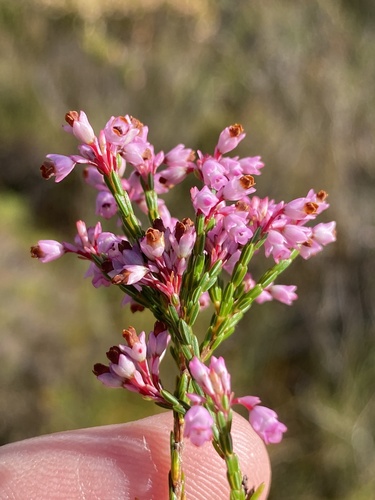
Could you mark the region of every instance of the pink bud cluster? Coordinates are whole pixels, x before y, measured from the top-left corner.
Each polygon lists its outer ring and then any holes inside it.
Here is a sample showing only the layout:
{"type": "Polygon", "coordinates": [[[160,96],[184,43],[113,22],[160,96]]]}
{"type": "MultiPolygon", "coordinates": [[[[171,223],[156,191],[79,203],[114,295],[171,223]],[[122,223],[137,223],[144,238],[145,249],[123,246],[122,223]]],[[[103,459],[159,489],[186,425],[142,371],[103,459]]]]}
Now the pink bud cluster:
{"type": "Polygon", "coordinates": [[[213,435],[212,431],[213,421],[211,414],[203,405],[207,405],[216,414],[221,411],[227,418],[233,404],[240,404],[249,410],[249,421],[255,431],[263,440],[267,444],[280,442],[287,429],[285,425],[278,421],[277,415],[273,410],[260,405],[260,398],[253,396],[234,398],[234,394],[231,390],[230,375],[227,370],[224,359],[211,356],[209,368],[195,356],[189,364],[189,371],[204,393],[204,396],[193,394],[187,394],[193,405],[186,414],[185,436],[190,438],[195,445],[200,446],[212,439],[213,435]]]}
{"type": "Polygon", "coordinates": [[[150,399],[158,403],[166,402],[160,392],[162,388],[159,376],[159,366],[171,338],[168,332],[162,324],[157,322],[155,325],[154,331],[150,332],[147,342],[145,332],[143,332],[138,336],[134,328],[130,327],[122,333],[128,345],[113,346],[106,354],[110,362],[108,366],[99,363],[94,365],[94,373],[103,384],[115,388],[121,387],[140,394],[146,399],[150,399]]]}

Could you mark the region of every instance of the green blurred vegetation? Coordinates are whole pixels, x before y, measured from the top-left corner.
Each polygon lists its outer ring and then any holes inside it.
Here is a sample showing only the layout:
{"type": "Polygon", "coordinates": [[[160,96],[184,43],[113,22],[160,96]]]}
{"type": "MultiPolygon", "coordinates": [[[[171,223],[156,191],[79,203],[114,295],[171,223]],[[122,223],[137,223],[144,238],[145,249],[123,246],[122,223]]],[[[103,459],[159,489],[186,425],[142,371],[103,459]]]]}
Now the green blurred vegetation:
{"type": "MultiPolygon", "coordinates": [[[[84,109],[97,130],[113,115],[130,113],[150,126],[150,138],[157,149],[168,150],[180,141],[193,148],[212,149],[222,127],[240,121],[248,133],[240,151],[248,155],[262,155],[267,167],[258,181],[258,194],[288,200],[305,194],[310,187],[328,190],[331,207],[326,219],[338,220],[338,242],[310,261],[297,263],[281,278],[284,283],[297,283],[300,299],[293,308],[272,303],[252,308],[238,332],[221,349],[233,374],[233,387],[237,394],[258,394],[266,405],[275,407],[290,429],[282,445],[269,448],[273,465],[272,500],[303,499],[366,500],[375,496],[375,326],[375,253],[375,146],[375,6],[371,0],[254,1],[206,0],[106,0],[0,0],[0,135],[1,259],[0,438],[3,443],[46,432],[125,421],[145,416],[157,409],[133,395],[103,388],[89,372],[94,362],[103,361],[106,348],[119,342],[121,329],[131,324],[147,331],[153,326],[148,314],[132,315],[120,305],[121,297],[117,290],[95,290],[83,277],[86,265],[69,257],[45,267],[29,259],[28,247],[41,238],[72,239],[76,218],[96,222],[91,211],[94,197],[75,174],[59,185],[41,180],[38,167],[49,152],[70,154],[76,148],[73,138],[61,132],[60,124],[68,109],[84,109]]],[[[177,206],[181,191],[170,198],[177,206]]],[[[165,366],[165,382],[172,366],[165,366]]]]}

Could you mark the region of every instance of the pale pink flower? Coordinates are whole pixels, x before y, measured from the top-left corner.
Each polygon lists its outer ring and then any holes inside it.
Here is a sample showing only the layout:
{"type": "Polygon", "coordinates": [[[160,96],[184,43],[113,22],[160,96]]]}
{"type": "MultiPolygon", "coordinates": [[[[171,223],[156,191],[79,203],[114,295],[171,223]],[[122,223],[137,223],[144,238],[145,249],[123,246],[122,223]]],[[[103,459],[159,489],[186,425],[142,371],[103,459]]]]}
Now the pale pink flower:
{"type": "Polygon", "coordinates": [[[297,287],[294,285],[283,285],[273,285],[269,286],[266,290],[271,294],[272,298],[287,305],[292,305],[293,301],[295,301],[298,297],[295,291],[297,287]]]}
{"type": "Polygon", "coordinates": [[[225,175],[225,169],[223,165],[213,158],[210,157],[203,161],[201,169],[203,177],[204,183],[209,187],[217,191],[224,187],[228,183],[228,179],[225,175]]]}
{"type": "Polygon", "coordinates": [[[303,243],[307,241],[310,237],[312,232],[311,228],[292,224],[286,224],[282,230],[282,234],[287,242],[287,245],[294,248],[303,243]]]}
{"type": "Polygon", "coordinates": [[[283,434],[287,431],[287,427],[282,423],[278,421],[278,417],[276,413],[272,410],[266,407],[262,406],[257,406],[250,412],[249,419],[250,423],[255,431],[263,440],[267,444],[274,443],[278,443],[282,440],[283,434]]]}
{"type": "Polygon", "coordinates": [[[279,422],[276,412],[266,407],[259,405],[260,401],[259,397],[249,396],[237,398],[234,401],[235,404],[240,404],[246,407],[249,411],[249,421],[255,431],[263,440],[265,444],[278,443],[282,440],[283,434],[287,431],[287,427],[283,423],[279,422]]]}
{"type": "Polygon", "coordinates": [[[196,381],[202,388],[204,392],[210,396],[214,394],[214,389],[211,382],[210,375],[210,370],[205,364],[200,361],[198,357],[194,356],[189,364],[189,369],[191,374],[196,381]]]}
{"type": "Polygon", "coordinates": [[[75,137],[81,142],[89,145],[94,143],[96,139],[94,131],[89,122],[86,114],[81,110],[79,114],[77,111],[71,111],[66,114],[65,119],[68,125],[63,127],[67,132],[72,132],[75,137]]]}
{"type": "MultiPolygon", "coordinates": [[[[121,272],[113,276],[112,281],[115,284],[119,284],[132,285],[139,282],[144,276],[150,272],[149,268],[145,266],[141,265],[126,265],[121,272]]],[[[114,273],[110,271],[109,275],[113,275],[114,273]]]]}
{"type": "Polygon", "coordinates": [[[220,192],[225,200],[232,201],[237,201],[246,196],[254,192],[255,192],[254,184],[255,184],[253,176],[249,175],[242,175],[244,176],[234,178],[229,181],[220,192]]]}
{"type": "Polygon", "coordinates": [[[31,255],[33,258],[37,258],[43,263],[47,263],[57,259],[64,255],[65,251],[64,246],[60,243],[54,240],[40,240],[36,246],[31,247],[31,255]]]}
{"type": "Polygon", "coordinates": [[[254,157],[246,157],[238,160],[238,161],[242,168],[244,174],[256,175],[260,175],[261,174],[260,169],[264,168],[264,164],[261,160],[261,156],[256,156],[254,157]]]}
{"type": "Polygon", "coordinates": [[[328,223],[320,223],[313,227],[313,236],[314,240],[318,242],[319,244],[324,246],[332,242],[336,241],[336,222],[332,221],[328,223]]]}
{"type": "Polygon", "coordinates": [[[110,219],[117,214],[118,208],[117,204],[113,196],[110,192],[105,190],[101,190],[98,194],[96,200],[96,209],[95,213],[101,216],[106,219],[110,219]]]}
{"type": "MultiPolygon", "coordinates": [[[[121,378],[128,379],[132,378],[135,375],[136,369],[134,362],[127,356],[121,353],[118,357],[117,364],[112,363],[112,369],[114,374],[121,378]]],[[[121,346],[124,348],[125,346],[121,346]]]]}
{"type": "Polygon", "coordinates": [[[196,405],[190,408],[187,412],[185,418],[184,437],[188,437],[195,446],[201,446],[207,442],[212,440],[213,436],[212,426],[214,422],[212,417],[206,408],[202,406],[196,405]]]}
{"type": "Polygon", "coordinates": [[[154,260],[162,256],[163,252],[164,254],[165,246],[164,233],[156,229],[150,228],[146,232],[145,236],[140,242],[140,246],[142,251],[150,260],[154,260]]]}
{"type": "Polygon", "coordinates": [[[96,167],[90,166],[86,168],[85,168],[83,172],[83,176],[86,183],[92,187],[98,190],[108,190],[108,189],[105,184],[103,175],[98,171],[96,167]]]}
{"type": "Polygon", "coordinates": [[[148,351],[146,352],[149,357],[157,356],[161,358],[164,356],[167,347],[171,339],[171,337],[167,330],[164,330],[160,332],[151,331],[149,335],[147,346],[148,351]]]}
{"type": "Polygon", "coordinates": [[[170,169],[176,168],[183,167],[185,170],[189,168],[193,168],[193,163],[195,155],[193,150],[189,148],[185,148],[184,144],[179,144],[168,152],[165,156],[164,162],[169,166],[167,167],[173,167],[170,169]]]}
{"type": "Polygon", "coordinates": [[[151,158],[151,152],[149,148],[149,144],[142,142],[133,142],[128,144],[125,149],[123,153],[125,160],[135,167],[139,167],[144,164],[146,160],[151,158]]]}
{"type": "Polygon", "coordinates": [[[206,185],[200,191],[195,187],[191,188],[190,193],[191,191],[191,196],[193,205],[196,212],[200,211],[206,216],[208,216],[210,212],[219,202],[218,198],[215,195],[206,185]]]}
{"type": "Polygon", "coordinates": [[[146,359],[147,349],[145,334],[144,331],[139,334],[139,336],[131,346],[122,345],[121,348],[133,361],[141,362],[146,359]]]}
{"type": "Polygon", "coordinates": [[[139,134],[140,130],[137,126],[140,126],[140,122],[132,120],[128,115],[124,116],[120,116],[116,117],[112,116],[105,126],[104,131],[106,138],[107,142],[122,147],[128,144],[139,134]]]}
{"type": "Polygon", "coordinates": [[[231,391],[230,375],[226,367],[224,359],[222,357],[216,358],[215,356],[211,356],[209,368],[195,356],[189,363],[189,370],[192,376],[202,389],[206,395],[212,399],[217,410],[227,413],[228,409],[222,405],[224,396],[230,404],[233,395],[231,391]]]}
{"type": "Polygon", "coordinates": [[[44,162],[40,168],[42,175],[42,177],[48,180],[52,177],[55,177],[55,182],[59,182],[69,175],[77,163],[71,157],[57,154],[49,154],[44,162]]]}

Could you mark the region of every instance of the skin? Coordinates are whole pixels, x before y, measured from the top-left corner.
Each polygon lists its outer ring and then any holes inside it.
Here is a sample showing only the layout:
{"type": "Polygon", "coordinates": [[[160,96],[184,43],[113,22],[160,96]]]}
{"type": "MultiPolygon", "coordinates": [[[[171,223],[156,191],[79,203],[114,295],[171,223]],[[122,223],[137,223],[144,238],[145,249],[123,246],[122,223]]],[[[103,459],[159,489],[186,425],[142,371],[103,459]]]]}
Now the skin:
{"type": "MultiPolygon", "coordinates": [[[[56,499],[73,500],[136,500],[168,500],[167,476],[169,469],[169,436],[172,425],[172,414],[168,412],[130,423],[58,433],[39,437],[7,445],[0,449],[0,500],[52,500],[56,499]]],[[[225,474],[225,465],[209,442],[198,449],[186,439],[183,458],[186,477],[187,500],[229,499],[229,491],[225,474]]],[[[268,455],[264,445],[246,420],[239,415],[235,415],[232,428],[235,452],[239,455],[242,472],[248,476],[248,487],[264,482],[266,487],[261,498],[266,500],[271,476],[268,455]]]]}

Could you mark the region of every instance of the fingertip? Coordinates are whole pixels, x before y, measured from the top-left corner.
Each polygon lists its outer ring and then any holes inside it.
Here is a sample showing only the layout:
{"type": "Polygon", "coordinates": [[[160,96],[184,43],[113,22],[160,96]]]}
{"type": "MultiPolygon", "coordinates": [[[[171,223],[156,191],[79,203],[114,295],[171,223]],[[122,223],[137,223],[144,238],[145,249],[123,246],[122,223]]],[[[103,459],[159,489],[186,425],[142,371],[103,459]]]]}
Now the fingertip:
{"type": "MultiPolygon", "coordinates": [[[[2,474],[0,488],[1,494],[13,499],[36,498],[40,500],[54,499],[109,498],[113,499],[136,498],[147,500],[168,498],[168,473],[170,468],[169,443],[173,420],[171,411],[126,424],[85,429],[35,438],[3,447],[0,462],[2,474]]],[[[187,498],[192,500],[227,499],[229,495],[225,464],[209,442],[198,448],[185,439],[183,458],[187,498]]],[[[266,500],[270,482],[270,464],[265,446],[252,429],[248,421],[235,413],[233,421],[233,431],[234,451],[238,454],[242,473],[248,477],[247,484],[250,489],[264,482],[267,487],[260,498],[266,500]]]]}

